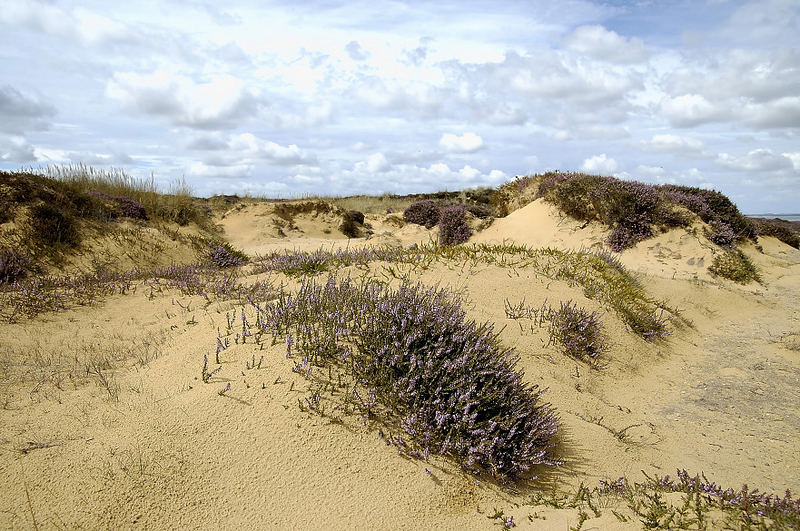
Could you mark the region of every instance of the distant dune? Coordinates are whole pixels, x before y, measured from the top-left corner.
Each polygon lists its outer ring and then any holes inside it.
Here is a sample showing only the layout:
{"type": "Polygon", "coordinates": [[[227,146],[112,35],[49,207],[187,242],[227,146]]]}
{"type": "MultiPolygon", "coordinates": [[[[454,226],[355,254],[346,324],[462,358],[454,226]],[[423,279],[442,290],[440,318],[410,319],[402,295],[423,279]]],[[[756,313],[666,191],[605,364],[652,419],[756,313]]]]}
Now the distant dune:
{"type": "Polygon", "coordinates": [[[135,190],[109,189],[109,178],[73,180],[0,173],[0,372],[0,472],[7,481],[0,499],[1,528],[361,528],[484,529],[496,526],[541,529],[627,529],[692,526],[743,528],[748,520],[768,528],[798,528],[800,502],[784,491],[800,492],[800,256],[792,227],[747,221],[728,200],[696,189],[644,188],[582,174],[547,174],[514,181],[498,189],[439,197],[329,198],[283,201],[228,196],[206,199],[137,192],[142,210],[127,210],[135,190]],[[559,194],[566,185],[588,195],[582,206],[566,205],[559,194]],[[417,220],[403,211],[422,200],[417,220]]]}

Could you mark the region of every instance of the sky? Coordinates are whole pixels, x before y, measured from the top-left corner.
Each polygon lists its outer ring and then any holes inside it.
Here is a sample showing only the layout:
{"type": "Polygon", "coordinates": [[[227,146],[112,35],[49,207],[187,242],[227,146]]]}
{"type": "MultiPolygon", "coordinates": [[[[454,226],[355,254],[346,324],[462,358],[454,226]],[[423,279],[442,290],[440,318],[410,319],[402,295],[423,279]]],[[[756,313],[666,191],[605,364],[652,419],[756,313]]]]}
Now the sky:
{"type": "Polygon", "coordinates": [[[716,189],[728,195],[746,214],[800,212],[800,0],[655,0],[651,1],[529,0],[354,1],[130,0],[125,2],[0,0],[0,170],[83,163],[98,168],[121,168],[134,177],[153,177],[162,187],[183,177],[198,196],[233,193],[275,197],[427,192],[499,185],[519,176],[551,170],[587,172],[659,184],[672,183],[716,189]]]}

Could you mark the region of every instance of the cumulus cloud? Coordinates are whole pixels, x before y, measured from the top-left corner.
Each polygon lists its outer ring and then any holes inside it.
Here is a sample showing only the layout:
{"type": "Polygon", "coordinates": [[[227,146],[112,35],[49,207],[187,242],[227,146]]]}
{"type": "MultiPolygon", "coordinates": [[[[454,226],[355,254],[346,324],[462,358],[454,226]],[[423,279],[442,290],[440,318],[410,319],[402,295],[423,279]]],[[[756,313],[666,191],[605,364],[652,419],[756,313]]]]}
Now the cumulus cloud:
{"type": "Polygon", "coordinates": [[[773,152],[771,149],[764,148],[760,148],[749,152],[744,156],[738,157],[726,153],[721,153],[716,160],[717,164],[734,170],[743,171],[769,171],[794,170],[794,161],[791,155],[787,155],[773,152]]]}
{"type": "Polygon", "coordinates": [[[454,153],[473,153],[483,148],[484,144],[483,139],[479,136],[470,132],[460,136],[450,133],[443,134],[439,142],[440,146],[449,152],[454,153]]]}
{"type": "Polygon", "coordinates": [[[218,129],[233,128],[249,118],[256,116],[263,104],[255,91],[247,88],[241,79],[227,74],[213,76],[209,80],[198,82],[188,77],[174,74],[166,70],[157,70],[149,74],[140,74],[132,72],[116,72],[106,86],[106,96],[145,114],[165,119],[169,124],[201,129],[218,129]]]}
{"type": "Polygon", "coordinates": [[[368,157],[366,161],[357,162],[354,167],[356,171],[362,171],[373,174],[376,173],[383,173],[388,171],[392,166],[382,153],[376,153],[368,157]]]}
{"type": "Polygon", "coordinates": [[[651,140],[638,142],[633,145],[642,151],[656,153],[672,153],[687,156],[697,157],[696,156],[708,157],[714,155],[706,147],[703,141],[694,138],[673,134],[659,134],[653,136],[651,140]]]}
{"type": "Polygon", "coordinates": [[[24,137],[18,136],[10,136],[6,137],[0,137],[0,161],[22,164],[35,162],[38,160],[35,154],[34,146],[28,143],[24,137]]]}
{"type": "Polygon", "coordinates": [[[680,96],[669,98],[663,101],[661,105],[661,110],[663,114],[671,124],[677,127],[691,127],[707,123],[722,121],[730,117],[730,111],[712,103],[702,95],[696,94],[685,94],[680,96]]]}
{"type": "Polygon", "coordinates": [[[20,134],[30,130],[39,130],[47,128],[49,124],[48,119],[56,114],[55,108],[51,105],[34,96],[24,94],[10,85],[0,86],[0,132],[15,134],[20,134]]]}
{"type": "Polygon", "coordinates": [[[590,157],[584,160],[581,169],[587,173],[609,175],[617,171],[618,167],[618,162],[614,159],[609,157],[604,153],[590,157]]]}
{"type": "Polygon", "coordinates": [[[575,52],[593,57],[598,59],[615,63],[630,63],[644,61],[648,56],[643,40],[636,38],[625,38],[615,32],[598,25],[586,25],[576,28],[566,39],[567,48],[575,52]]]}
{"type": "Polygon", "coordinates": [[[264,160],[272,164],[285,166],[298,165],[314,165],[318,162],[316,156],[306,152],[294,144],[286,146],[270,141],[263,141],[249,132],[232,136],[229,142],[229,149],[237,156],[264,160]]]}
{"type": "Polygon", "coordinates": [[[345,46],[345,50],[350,58],[355,61],[363,61],[369,58],[369,53],[356,41],[351,41],[345,46]]]}

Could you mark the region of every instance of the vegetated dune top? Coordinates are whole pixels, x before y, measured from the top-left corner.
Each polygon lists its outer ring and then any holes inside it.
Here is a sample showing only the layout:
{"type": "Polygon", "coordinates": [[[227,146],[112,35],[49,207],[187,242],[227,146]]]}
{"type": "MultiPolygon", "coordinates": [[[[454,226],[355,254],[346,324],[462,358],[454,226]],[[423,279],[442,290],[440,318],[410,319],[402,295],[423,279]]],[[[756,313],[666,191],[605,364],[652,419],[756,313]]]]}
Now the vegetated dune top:
{"type": "MultiPolygon", "coordinates": [[[[282,340],[263,348],[237,340],[214,361],[216,341],[232,319],[231,343],[243,309],[253,321],[252,307],[235,300],[211,301],[173,289],[139,291],[16,324],[0,324],[0,405],[0,474],[9,481],[0,498],[0,527],[90,527],[309,528],[320,529],[387,528],[487,529],[500,522],[489,518],[499,510],[522,528],[563,529],[579,525],[578,510],[529,505],[534,488],[594,486],[599,479],[673,473],[680,467],[736,489],[743,483],[772,492],[799,489],[800,369],[800,252],[772,238],[760,238],[761,253],[750,243],[743,250],[762,270],[765,284],[742,287],[710,277],[706,270],[717,248],[696,234],[679,228],[644,241],[618,255],[638,276],[648,295],[680,310],[684,319],[671,323],[672,337],[651,343],[630,332],[620,316],[572,282],[547,278],[531,268],[443,260],[421,269],[397,266],[393,273],[463,293],[469,318],[495,323],[504,344],[514,346],[528,384],[549,388],[544,396],[563,420],[558,442],[563,468],[537,470],[539,483],[508,488],[465,473],[449,459],[414,460],[399,454],[386,438],[402,431],[352,416],[341,422],[300,410],[310,385],[294,368],[282,340]],[[508,316],[505,303],[556,306],[568,300],[600,316],[611,345],[602,371],[562,355],[549,341],[546,329],[508,316]],[[205,384],[201,375],[205,355],[211,369],[222,368],[205,384]]],[[[436,241],[439,230],[406,223],[396,214],[368,214],[364,222],[372,233],[349,239],[340,232],[341,212],[324,207],[276,212],[276,203],[256,202],[235,205],[216,219],[228,243],[252,255],[283,249],[311,250],[388,244],[404,246],[436,241]]],[[[515,243],[537,248],[601,250],[609,232],[602,225],[573,221],[539,199],[475,234],[469,243],[515,243]]],[[[586,527],[640,529],[639,517],[622,522],[604,505],[599,516],[588,510],[586,527]]],[[[398,283],[378,262],[366,268],[349,268],[335,273],[398,283]]],[[[276,273],[273,280],[293,290],[299,281],[276,273]]]]}

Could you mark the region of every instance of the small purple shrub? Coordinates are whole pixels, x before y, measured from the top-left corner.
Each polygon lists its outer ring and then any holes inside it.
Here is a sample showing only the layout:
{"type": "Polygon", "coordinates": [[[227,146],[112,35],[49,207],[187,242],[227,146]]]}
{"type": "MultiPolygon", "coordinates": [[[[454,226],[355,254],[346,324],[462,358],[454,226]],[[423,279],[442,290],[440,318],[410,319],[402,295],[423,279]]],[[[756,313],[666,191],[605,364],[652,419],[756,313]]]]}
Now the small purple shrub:
{"type": "Polygon", "coordinates": [[[727,223],[720,221],[713,220],[710,222],[711,230],[708,236],[710,241],[722,247],[729,247],[735,243],[737,239],[736,235],[732,228],[727,223]]]}
{"type": "Polygon", "coordinates": [[[551,340],[559,344],[564,354],[574,359],[586,362],[594,368],[602,367],[598,358],[610,348],[602,331],[602,323],[597,312],[590,313],[571,301],[562,302],[559,309],[555,310],[551,309],[545,317],[550,323],[549,329],[551,340]]]}
{"type": "Polygon", "coordinates": [[[7,283],[11,283],[18,279],[22,278],[25,274],[32,261],[30,257],[15,250],[10,248],[2,247],[0,250],[0,284],[7,283]]]}
{"type": "MultiPolygon", "coordinates": [[[[404,282],[397,290],[378,283],[356,284],[348,278],[340,282],[331,277],[325,285],[305,280],[295,295],[282,295],[273,303],[257,307],[260,332],[281,340],[290,336],[303,363],[339,365],[351,371],[359,387],[352,390],[365,414],[379,414],[399,419],[399,424],[422,450],[415,454],[425,456],[429,451],[456,457],[467,469],[487,472],[494,476],[515,479],[527,474],[535,465],[559,465],[551,454],[559,422],[550,405],[541,402],[542,391],[525,383],[522,374],[514,369],[517,359],[512,350],[502,347],[492,325],[467,320],[459,299],[447,291],[404,282]]],[[[401,437],[395,437],[396,445],[407,446],[401,437]]]]}
{"type": "Polygon", "coordinates": [[[433,200],[423,200],[414,203],[407,207],[403,213],[404,220],[410,223],[422,225],[429,229],[433,228],[439,221],[440,217],[440,208],[433,200]]]}
{"type": "Polygon", "coordinates": [[[240,266],[246,264],[249,260],[246,254],[233,248],[228,242],[211,242],[204,254],[202,261],[207,263],[217,268],[227,268],[240,266]]]}
{"type": "Polygon", "coordinates": [[[440,244],[447,246],[456,245],[467,241],[472,234],[471,229],[466,220],[465,215],[467,211],[465,207],[461,205],[456,205],[442,209],[439,221],[440,233],[440,244]]]}
{"type": "Polygon", "coordinates": [[[620,252],[634,246],[639,242],[645,240],[653,235],[652,227],[645,216],[639,215],[627,218],[618,223],[613,229],[608,238],[607,243],[614,252],[620,252]]]}
{"type": "Polygon", "coordinates": [[[125,217],[134,219],[147,220],[148,218],[146,214],[145,207],[139,202],[126,196],[116,196],[102,192],[92,191],[89,194],[112,203],[114,207],[114,214],[120,217],[125,217]]]}

